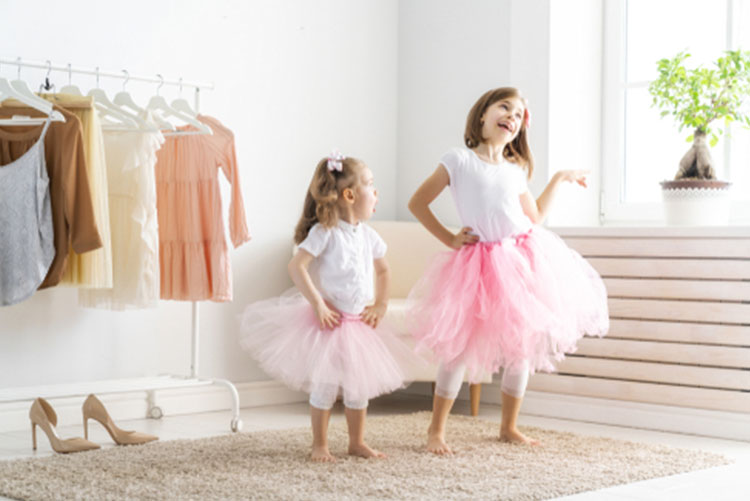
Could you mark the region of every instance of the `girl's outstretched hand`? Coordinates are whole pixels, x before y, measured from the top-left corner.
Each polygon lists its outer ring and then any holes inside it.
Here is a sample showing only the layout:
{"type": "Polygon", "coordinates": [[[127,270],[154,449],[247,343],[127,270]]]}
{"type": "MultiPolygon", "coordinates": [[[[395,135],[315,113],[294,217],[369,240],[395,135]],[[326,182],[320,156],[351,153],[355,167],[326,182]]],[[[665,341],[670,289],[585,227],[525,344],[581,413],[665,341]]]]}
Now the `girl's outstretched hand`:
{"type": "Polygon", "coordinates": [[[322,300],[315,309],[318,319],[320,323],[323,328],[334,328],[340,324],[340,313],[335,310],[331,308],[322,300]]]}
{"type": "Polygon", "coordinates": [[[586,176],[591,172],[588,170],[563,170],[558,172],[555,174],[559,177],[560,181],[570,182],[574,182],[585,188],[587,187],[586,180],[586,176]]]}
{"type": "Polygon", "coordinates": [[[360,315],[361,320],[375,329],[385,314],[387,309],[387,305],[383,304],[373,304],[375,305],[366,306],[362,313],[360,315]]]}
{"type": "Polygon", "coordinates": [[[464,245],[476,244],[479,240],[479,236],[471,233],[473,231],[471,227],[463,227],[458,233],[454,235],[450,246],[454,249],[460,249],[464,245]]]}

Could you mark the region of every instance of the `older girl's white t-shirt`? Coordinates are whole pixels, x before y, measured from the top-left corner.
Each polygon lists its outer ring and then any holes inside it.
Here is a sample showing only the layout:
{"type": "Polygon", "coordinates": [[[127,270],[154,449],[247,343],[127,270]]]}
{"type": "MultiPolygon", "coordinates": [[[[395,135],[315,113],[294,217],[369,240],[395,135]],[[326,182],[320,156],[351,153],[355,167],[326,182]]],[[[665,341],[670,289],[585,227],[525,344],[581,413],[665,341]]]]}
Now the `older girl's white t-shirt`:
{"type": "Polygon", "coordinates": [[[388,247],[374,229],[361,222],[355,225],[340,220],[336,226],[329,229],[317,222],[311,229],[304,241],[299,244],[299,248],[308,252],[316,258],[309,267],[310,275],[323,297],[339,310],[351,314],[359,314],[374,298],[374,260],[385,256],[388,247]]]}
{"type": "Polygon", "coordinates": [[[479,237],[481,242],[494,242],[526,232],[532,227],[532,223],[523,211],[520,201],[520,195],[528,190],[525,170],[519,166],[504,159],[497,164],[488,163],[480,159],[473,150],[462,148],[453,148],[443,155],[440,162],[447,170],[450,178],[450,188],[462,225],[470,227],[479,237]]]}

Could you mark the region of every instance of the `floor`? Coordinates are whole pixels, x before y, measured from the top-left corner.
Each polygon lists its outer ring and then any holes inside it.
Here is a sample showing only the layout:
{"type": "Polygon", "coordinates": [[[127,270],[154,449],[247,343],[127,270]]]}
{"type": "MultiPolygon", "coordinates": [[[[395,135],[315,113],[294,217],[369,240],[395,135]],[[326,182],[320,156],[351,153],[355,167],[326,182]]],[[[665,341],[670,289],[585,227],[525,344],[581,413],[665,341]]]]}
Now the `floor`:
{"type": "MultiPolygon", "coordinates": [[[[639,482],[559,499],[578,501],[669,500],[689,501],[694,500],[737,500],[747,501],[750,497],[750,443],[595,424],[574,421],[522,415],[519,424],[573,432],[583,435],[597,435],[721,453],[735,461],[733,465],[639,482]]],[[[147,419],[117,423],[126,429],[134,429],[158,435],[161,440],[204,437],[228,433],[231,413],[226,411],[165,417],[160,420],[147,419]]],[[[305,403],[292,404],[242,409],[243,431],[250,431],[309,426],[309,409],[305,403]]],[[[30,430],[0,433],[0,460],[27,457],[38,457],[53,454],[45,435],[38,435],[39,448],[35,453],[31,448],[30,430]]],[[[430,409],[430,400],[425,397],[406,396],[396,394],[371,401],[369,415],[382,415],[411,412],[430,409]]],[[[107,447],[115,446],[102,427],[92,422],[90,426],[90,439],[107,447]]],[[[483,403],[479,416],[499,423],[500,411],[498,406],[483,403]]],[[[82,436],[81,426],[59,428],[59,435],[63,437],[82,436]]],[[[453,413],[469,414],[468,402],[458,401],[453,413]]],[[[332,419],[343,420],[343,413],[338,407],[332,419]]]]}

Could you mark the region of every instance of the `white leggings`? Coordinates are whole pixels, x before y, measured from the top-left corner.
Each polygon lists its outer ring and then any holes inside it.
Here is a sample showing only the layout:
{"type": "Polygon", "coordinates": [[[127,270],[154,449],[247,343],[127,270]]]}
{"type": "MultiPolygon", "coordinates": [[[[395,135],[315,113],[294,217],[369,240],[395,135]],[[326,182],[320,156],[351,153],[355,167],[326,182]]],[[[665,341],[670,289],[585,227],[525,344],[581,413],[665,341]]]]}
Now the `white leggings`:
{"type": "MultiPolygon", "coordinates": [[[[458,394],[463,381],[466,368],[465,364],[460,364],[452,370],[447,369],[441,362],[437,376],[435,394],[441,397],[452,400],[456,398],[458,394]]],[[[529,377],[529,362],[525,360],[521,363],[516,365],[511,368],[504,368],[503,373],[501,387],[502,392],[517,398],[523,398],[529,377]]]]}
{"type": "MultiPolygon", "coordinates": [[[[339,391],[339,387],[335,385],[326,385],[314,389],[310,395],[309,402],[311,406],[323,410],[330,410],[333,406],[337,398],[339,391]]],[[[368,400],[355,400],[350,398],[345,390],[343,393],[343,399],[345,407],[357,410],[366,409],[368,405],[368,400]]]]}

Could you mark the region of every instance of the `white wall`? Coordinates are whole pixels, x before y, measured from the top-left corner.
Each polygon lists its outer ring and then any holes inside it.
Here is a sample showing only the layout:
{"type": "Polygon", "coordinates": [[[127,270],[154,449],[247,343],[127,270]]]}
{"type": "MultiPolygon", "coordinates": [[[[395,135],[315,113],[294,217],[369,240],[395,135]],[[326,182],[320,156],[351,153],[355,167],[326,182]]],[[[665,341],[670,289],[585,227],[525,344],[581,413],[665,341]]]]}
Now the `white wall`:
{"type": "MultiPolygon", "coordinates": [[[[285,274],[292,234],[315,163],[333,147],[366,160],[373,170],[381,194],[377,217],[394,218],[396,205],[397,1],[369,0],[201,1],[150,1],[108,2],[81,0],[66,2],[64,9],[55,1],[25,2],[0,1],[0,55],[115,70],[126,69],[132,73],[213,81],[217,90],[202,92],[202,111],[223,121],[235,134],[248,222],[254,240],[231,253],[234,271],[234,302],[221,304],[201,303],[201,374],[241,381],[268,379],[238,347],[236,314],[249,302],[277,294],[292,284],[285,274]]],[[[158,309],[120,313],[79,308],[75,290],[59,288],[39,292],[22,304],[0,308],[0,387],[188,372],[190,348],[190,303],[162,301],[158,309]]],[[[143,104],[156,87],[131,81],[127,89],[143,104]]],[[[21,76],[36,88],[43,75],[42,71],[24,70],[21,76]]],[[[111,96],[120,89],[122,82],[101,78],[101,85],[111,96]]],[[[73,82],[85,91],[93,85],[93,77],[75,77],[73,82]]],[[[67,83],[67,75],[53,72],[52,79],[59,87],[67,83]]],[[[15,68],[2,66],[0,75],[15,78],[15,68]]],[[[178,96],[176,88],[161,89],[168,100],[178,96]]]]}
{"type": "MultiPolygon", "coordinates": [[[[539,196],[554,172],[564,169],[579,168],[591,170],[588,190],[567,183],[560,187],[548,222],[549,226],[599,225],[601,90],[601,0],[575,0],[554,3],[548,0],[452,1],[407,0],[399,3],[398,208],[398,219],[414,220],[406,206],[411,194],[436,167],[442,153],[451,147],[462,145],[466,115],[477,98],[488,89],[503,86],[516,86],[528,100],[533,119],[528,139],[535,159],[535,171],[529,186],[534,196],[539,196]]],[[[432,205],[437,216],[447,224],[460,225],[447,189],[432,205]]]]}
{"type": "MultiPolygon", "coordinates": [[[[292,233],[314,165],[333,146],[366,160],[374,171],[380,195],[377,218],[413,219],[406,207],[409,198],[449,147],[461,145],[466,115],[476,99],[489,88],[516,85],[529,100],[533,115],[530,139],[537,166],[531,189],[537,196],[553,171],[580,165],[593,167],[593,186],[587,191],[563,187],[551,219],[552,224],[598,223],[598,66],[600,62],[600,0],[557,2],[546,0],[354,0],[159,1],[136,0],[124,3],[75,0],[58,10],[52,1],[28,3],[0,0],[0,19],[13,19],[0,30],[0,55],[110,69],[215,82],[216,90],[202,92],[202,112],[218,117],[235,132],[247,214],[254,240],[232,253],[235,301],[223,304],[201,303],[201,374],[241,381],[268,379],[238,347],[236,316],[248,302],[276,295],[291,285],[285,271],[292,233]],[[56,13],[43,19],[33,14],[40,11],[56,13]]],[[[17,306],[0,308],[0,387],[169,373],[189,372],[190,303],[162,301],[158,309],[119,313],[78,308],[75,291],[59,288],[42,292],[17,306]]],[[[446,191],[435,203],[436,214],[448,224],[459,225],[452,201],[446,191]]],[[[127,87],[137,101],[146,102],[155,87],[134,82],[127,87]]],[[[110,95],[121,89],[121,82],[102,78],[101,85],[110,95]]],[[[44,71],[24,70],[23,77],[36,87],[44,71]]],[[[84,90],[93,86],[94,78],[77,76],[73,81],[84,90]]],[[[15,67],[0,67],[1,76],[15,77],[15,67]]],[[[67,83],[67,75],[52,73],[58,87],[67,83]]],[[[165,87],[161,93],[171,100],[178,90],[165,87]]]]}
{"type": "MultiPolygon", "coordinates": [[[[414,220],[406,206],[411,195],[421,183],[436,167],[442,154],[452,146],[462,146],[466,116],[473,103],[487,90],[503,86],[516,86],[528,100],[533,115],[529,139],[537,167],[529,187],[537,196],[546,184],[549,170],[548,147],[550,40],[550,6],[548,0],[486,0],[469,2],[417,0],[399,2],[399,59],[398,124],[399,128],[398,163],[398,219],[414,220]]],[[[450,225],[461,226],[447,189],[431,206],[439,219],[450,225]]]]}
{"type": "Polygon", "coordinates": [[[540,195],[549,178],[549,162],[548,147],[550,131],[549,120],[549,101],[550,85],[549,78],[550,56],[550,0],[513,0],[511,10],[511,38],[509,48],[509,68],[511,85],[517,87],[527,99],[531,116],[531,126],[529,132],[529,143],[534,156],[535,166],[533,176],[529,183],[529,189],[536,196],[540,195]]]}
{"type": "Polygon", "coordinates": [[[549,174],[565,169],[586,169],[590,171],[587,190],[573,184],[564,184],[559,191],[548,222],[552,226],[599,226],[599,197],[601,189],[601,172],[602,158],[601,143],[602,81],[602,26],[603,6],[601,0],[569,0],[565,2],[550,2],[550,35],[549,98],[549,174]]]}
{"type": "MultiPolygon", "coordinates": [[[[467,113],[478,97],[487,90],[510,84],[509,65],[511,0],[474,0],[470,2],[459,2],[451,0],[407,0],[399,3],[398,126],[397,217],[403,220],[414,220],[407,207],[410,196],[427,176],[435,170],[443,153],[451,147],[463,145],[463,135],[467,113]]],[[[445,190],[432,207],[439,219],[452,226],[460,226],[449,191],[445,190]]]]}

